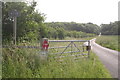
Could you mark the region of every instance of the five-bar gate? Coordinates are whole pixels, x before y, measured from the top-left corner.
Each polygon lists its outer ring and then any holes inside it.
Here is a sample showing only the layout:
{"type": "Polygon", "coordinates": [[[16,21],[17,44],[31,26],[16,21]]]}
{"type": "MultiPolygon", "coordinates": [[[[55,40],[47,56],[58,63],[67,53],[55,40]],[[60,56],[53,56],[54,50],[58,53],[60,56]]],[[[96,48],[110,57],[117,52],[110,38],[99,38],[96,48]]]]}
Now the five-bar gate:
{"type": "Polygon", "coordinates": [[[47,38],[43,38],[41,42],[41,45],[39,46],[3,46],[3,48],[9,48],[13,47],[18,48],[33,48],[40,49],[40,54],[43,55],[41,54],[46,55],[49,53],[50,54],[58,54],[62,57],[73,56],[81,56],[82,55],[84,57],[89,57],[90,53],[91,46],[90,45],[90,41],[88,40],[48,40],[47,38]],[[63,44],[64,44],[64,46],[60,46],[56,43],[63,44]],[[62,49],[58,51],[57,51],[54,49],[62,49]],[[73,53],[71,55],[68,53],[73,53]],[[54,45],[56,46],[53,46],[54,45]]]}
{"type": "MultiPolygon", "coordinates": [[[[88,58],[90,54],[90,48],[92,47],[90,46],[90,41],[89,40],[48,40],[49,41],[49,45],[51,46],[48,49],[49,54],[60,54],[60,55],[67,54],[67,53],[77,53],[77,54],[68,55],[68,56],[79,56],[81,55],[84,56],[84,55],[87,55],[88,58]],[[63,50],[61,50],[61,52],[58,52],[58,53],[53,53],[54,51],[52,53],[50,53],[51,49],[60,49],[60,48],[63,48],[63,50]],[[67,46],[59,46],[58,45],[54,47],[51,47],[52,45],[51,44],[53,43],[53,44],[59,43],[59,44],[65,44],[65,43],[68,43],[67,46]],[[76,48],[76,50],[73,50],[73,48],[76,48]],[[81,43],[81,44],[78,44],[78,43],[81,43]],[[67,50],[69,48],[69,50],[67,50]],[[71,48],[71,49],[70,48],[71,48]],[[67,52],[66,52],[67,51],[67,52]]],[[[64,55],[63,57],[65,57],[64,55]]]]}

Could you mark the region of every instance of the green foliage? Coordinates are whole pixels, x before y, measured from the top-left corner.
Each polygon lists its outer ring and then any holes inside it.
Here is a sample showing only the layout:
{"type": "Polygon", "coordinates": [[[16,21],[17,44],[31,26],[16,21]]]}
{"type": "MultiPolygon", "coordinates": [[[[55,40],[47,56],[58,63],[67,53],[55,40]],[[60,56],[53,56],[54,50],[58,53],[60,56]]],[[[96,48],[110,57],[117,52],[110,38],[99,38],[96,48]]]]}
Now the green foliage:
{"type": "Polygon", "coordinates": [[[14,22],[13,18],[8,15],[9,11],[16,9],[20,14],[19,18],[18,16],[17,19],[17,39],[18,41],[19,37],[27,37],[28,40],[35,39],[36,39],[40,36],[39,34],[39,30],[43,29],[41,30],[44,31],[43,20],[44,22],[44,15],[40,13],[37,11],[35,11],[36,4],[37,3],[33,1],[33,2],[30,3],[30,4],[23,2],[9,2],[3,3],[2,12],[3,16],[2,14],[2,26],[3,24],[2,28],[3,34],[2,32],[3,36],[3,41],[6,40],[10,41],[10,40],[14,39],[12,38],[13,34],[13,20],[14,22]]]}
{"type": "Polygon", "coordinates": [[[65,35],[64,31],[65,32],[66,31],[62,28],[57,28],[58,38],[60,39],[64,39],[65,35]]]}
{"type": "Polygon", "coordinates": [[[90,33],[86,33],[81,31],[71,30],[66,30],[62,27],[57,27],[59,26],[55,27],[52,27],[46,24],[46,28],[47,32],[46,30],[47,34],[47,37],[50,38],[58,39],[56,38],[60,39],[64,39],[66,37],[81,38],[90,37],[92,37],[96,36],[96,34],[90,33]]]}
{"type": "Polygon", "coordinates": [[[80,31],[81,32],[75,31],[66,31],[66,36],[69,37],[79,38],[92,37],[97,36],[94,34],[82,32],[80,31]]]}
{"type": "Polygon", "coordinates": [[[50,27],[48,28],[47,26],[47,36],[48,38],[52,38],[57,39],[58,35],[57,30],[54,28],[50,27]]]}
{"type": "Polygon", "coordinates": [[[98,25],[91,23],[85,23],[87,24],[80,23],[70,22],[72,23],[68,22],[53,22],[49,23],[45,23],[48,27],[52,27],[55,28],[59,27],[60,28],[64,28],[65,30],[72,31],[78,31],[79,33],[79,31],[87,33],[91,33],[98,34],[100,33],[100,27],[98,25]]]}
{"type": "Polygon", "coordinates": [[[97,34],[99,34],[99,30],[100,30],[99,26],[96,25],[92,23],[83,24],[72,22],[71,23],[65,22],[50,22],[52,23],[48,22],[50,23],[45,23],[47,31],[47,36],[48,38],[63,39],[66,37],[82,38],[87,37],[92,37],[96,35],[97,34]]]}
{"type": "Polygon", "coordinates": [[[67,57],[63,59],[63,61],[58,60],[60,59],[55,59],[54,57],[50,59],[49,60],[48,64],[43,66],[38,70],[43,74],[39,74],[41,75],[41,78],[109,78],[111,77],[108,72],[104,69],[102,68],[104,68],[98,60],[96,56],[95,58],[95,56],[92,52],[91,57],[90,59],[81,59],[75,60],[71,57],[67,57]]]}
{"type": "Polygon", "coordinates": [[[101,33],[104,35],[120,35],[118,32],[119,30],[120,32],[120,27],[119,29],[120,26],[118,26],[120,22],[120,21],[115,21],[115,22],[108,24],[101,24],[101,33]]]}
{"type": "Polygon", "coordinates": [[[105,35],[103,36],[97,37],[96,42],[102,46],[115,50],[120,51],[119,47],[118,46],[120,43],[120,41],[118,39],[119,36],[110,36],[112,35],[106,36],[105,35]]]}
{"type": "MultiPolygon", "coordinates": [[[[40,51],[35,49],[27,49],[9,48],[3,48],[3,54],[2,77],[5,78],[111,78],[111,75],[109,73],[102,64],[103,63],[99,62],[98,57],[94,55],[96,54],[91,53],[89,59],[83,58],[75,60],[73,59],[74,57],[56,58],[55,57],[57,56],[49,55],[49,57],[48,62],[45,63],[41,62],[40,56],[40,51]],[[61,61],[62,60],[64,61],[61,61]]],[[[18,44],[21,45],[23,44],[18,44]]],[[[30,44],[25,44],[28,45],[30,44]]],[[[54,51],[53,52],[54,54],[54,51]]]]}
{"type": "Polygon", "coordinates": [[[3,54],[4,52],[3,56],[4,60],[3,58],[3,68],[2,66],[3,72],[1,73],[5,74],[1,77],[12,78],[21,78],[19,77],[24,78],[32,77],[33,75],[34,69],[37,68],[39,63],[38,63],[36,59],[37,59],[37,54],[35,54],[35,51],[29,50],[29,53],[27,50],[23,49],[24,50],[19,49],[15,48],[17,49],[8,48],[10,49],[3,49],[3,54]],[[6,53],[8,52],[9,54],[6,53]]]}

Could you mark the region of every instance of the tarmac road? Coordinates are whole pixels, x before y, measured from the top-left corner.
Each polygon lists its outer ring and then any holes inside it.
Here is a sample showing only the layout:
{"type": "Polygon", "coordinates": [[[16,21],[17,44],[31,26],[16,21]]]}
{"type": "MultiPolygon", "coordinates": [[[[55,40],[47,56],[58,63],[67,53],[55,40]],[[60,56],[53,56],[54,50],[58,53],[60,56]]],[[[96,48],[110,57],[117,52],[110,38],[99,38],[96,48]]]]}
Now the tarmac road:
{"type": "MultiPolygon", "coordinates": [[[[119,67],[118,66],[118,56],[120,56],[120,55],[117,54],[120,54],[120,52],[106,48],[101,46],[96,43],[95,42],[96,39],[95,38],[91,40],[92,51],[98,56],[101,61],[105,66],[108,70],[114,79],[115,78],[119,78],[120,80],[120,74],[118,77],[118,68],[119,68],[119,71],[120,71],[120,67],[119,67]]],[[[120,64],[120,61],[119,62],[120,64]]]]}

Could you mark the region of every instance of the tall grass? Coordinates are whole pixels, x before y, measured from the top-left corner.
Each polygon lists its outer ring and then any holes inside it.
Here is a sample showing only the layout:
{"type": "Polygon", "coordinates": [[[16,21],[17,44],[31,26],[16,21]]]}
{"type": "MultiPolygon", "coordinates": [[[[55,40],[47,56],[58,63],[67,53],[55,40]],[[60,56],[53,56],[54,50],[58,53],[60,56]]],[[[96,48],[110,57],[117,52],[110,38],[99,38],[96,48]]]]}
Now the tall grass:
{"type": "Polygon", "coordinates": [[[103,35],[99,37],[97,37],[96,42],[102,46],[115,50],[120,51],[120,47],[119,49],[118,44],[120,44],[120,41],[118,39],[119,36],[112,36],[114,35],[107,36],[103,35]]]}
{"type": "MultiPolygon", "coordinates": [[[[51,54],[48,55],[48,60],[46,61],[41,60],[40,57],[40,50],[38,49],[28,49],[22,48],[24,49],[16,48],[3,48],[3,58],[2,73],[2,77],[5,78],[111,78],[111,75],[109,73],[99,60],[98,58],[95,54],[91,52],[90,54],[90,58],[85,58],[73,59],[77,57],[68,57],[60,58],[59,59],[59,55],[55,55],[51,54]],[[57,56],[58,58],[56,58],[57,56]]],[[[51,52],[55,53],[56,51],[54,50],[51,52]]],[[[60,43],[63,44],[65,43],[60,43]]],[[[30,44],[25,44],[28,45],[30,44]]],[[[76,54],[78,54],[77,52],[76,54]]]]}

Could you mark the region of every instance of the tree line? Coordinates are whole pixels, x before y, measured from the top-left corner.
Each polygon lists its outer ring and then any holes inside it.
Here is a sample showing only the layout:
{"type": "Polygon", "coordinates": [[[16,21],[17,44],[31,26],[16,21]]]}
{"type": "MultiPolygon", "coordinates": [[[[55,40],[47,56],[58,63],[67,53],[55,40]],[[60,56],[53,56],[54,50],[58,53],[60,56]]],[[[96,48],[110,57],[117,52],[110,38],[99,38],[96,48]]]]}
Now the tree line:
{"type": "Polygon", "coordinates": [[[8,12],[9,13],[12,10],[16,9],[20,13],[20,17],[17,17],[17,41],[21,41],[26,40],[30,41],[33,40],[38,40],[43,37],[58,39],[64,39],[66,37],[71,37],[78,38],[89,37],[97,35],[101,32],[103,34],[113,34],[117,35],[118,34],[117,29],[118,31],[118,22],[116,22],[108,24],[102,24],[101,27],[95,24],[91,23],[85,23],[67,22],[44,22],[45,20],[45,14],[43,13],[38,12],[35,8],[37,6],[37,2],[33,1],[31,2],[2,2],[2,37],[3,41],[12,41],[13,39],[13,24],[14,20],[13,17],[9,16],[8,12]]]}
{"type": "Polygon", "coordinates": [[[98,25],[88,22],[90,23],[83,23],[69,22],[52,22],[50,23],[46,23],[46,25],[50,27],[55,27],[53,28],[58,27],[60,27],[66,29],[64,30],[75,31],[73,30],[77,31],[80,31],[88,33],[99,34],[100,30],[100,27],[98,25]]]}
{"type": "Polygon", "coordinates": [[[79,38],[88,37],[92,37],[100,33],[99,30],[100,30],[99,26],[96,25],[92,23],[83,24],[83,23],[68,22],[48,22],[50,23],[45,23],[46,27],[47,25],[48,31],[48,35],[49,33],[48,37],[51,38],[51,37],[54,38],[64,39],[64,37],[70,37],[79,38]]]}
{"type": "Polygon", "coordinates": [[[54,27],[47,27],[47,34],[49,34],[45,36],[49,38],[60,39],[64,39],[66,37],[71,37],[78,38],[91,37],[95,36],[96,34],[91,33],[87,33],[80,31],[71,30],[71,31],[63,29],[65,28],[60,27],[52,28],[54,27]]]}
{"type": "Polygon", "coordinates": [[[112,22],[109,24],[101,24],[101,29],[100,27],[101,31],[100,29],[102,35],[120,35],[119,30],[120,32],[120,21],[114,21],[116,22],[112,22]]]}

